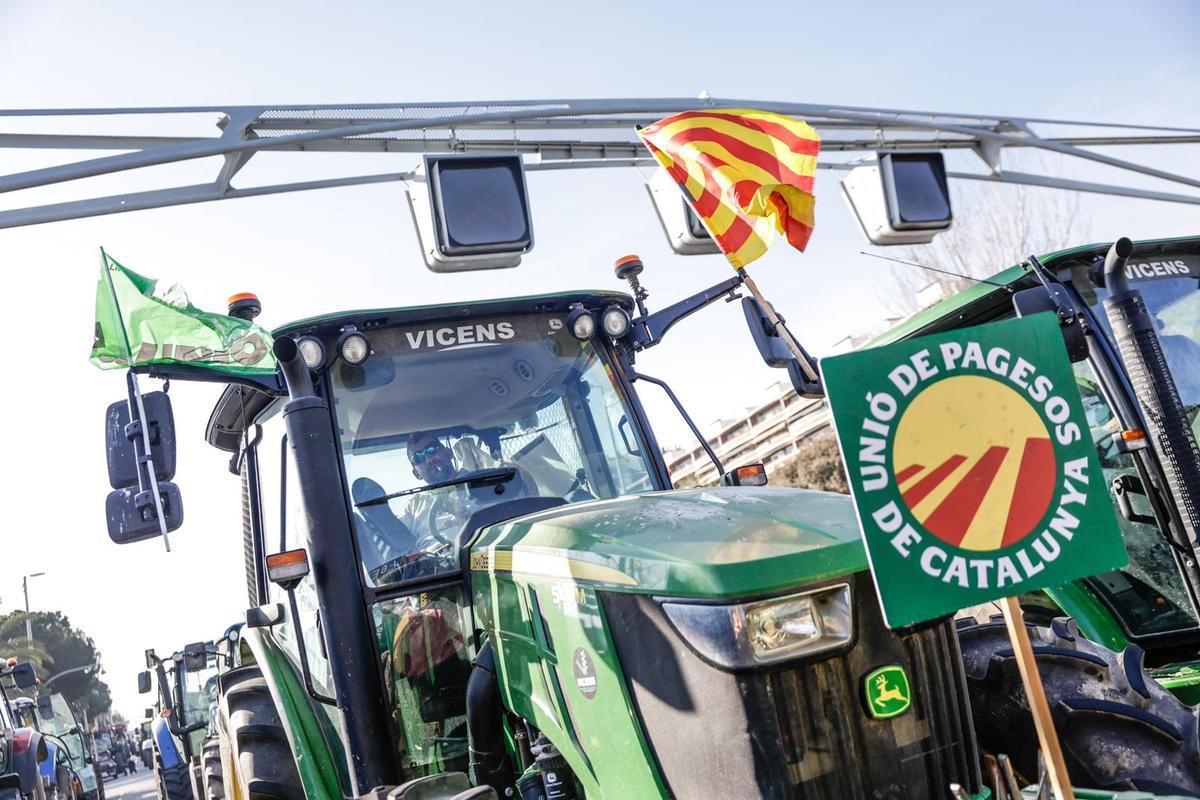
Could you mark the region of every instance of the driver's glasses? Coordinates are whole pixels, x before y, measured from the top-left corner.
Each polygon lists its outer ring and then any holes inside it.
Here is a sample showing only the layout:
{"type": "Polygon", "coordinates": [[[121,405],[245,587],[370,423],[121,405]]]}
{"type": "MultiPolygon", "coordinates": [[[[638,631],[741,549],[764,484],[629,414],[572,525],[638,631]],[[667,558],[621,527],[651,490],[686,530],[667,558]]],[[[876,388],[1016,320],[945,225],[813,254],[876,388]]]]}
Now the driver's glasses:
{"type": "Polygon", "coordinates": [[[415,451],[410,454],[410,460],[415,465],[423,464],[427,459],[441,452],[447,448],[439,442],[428,445],[425,447],[415,451]]]}

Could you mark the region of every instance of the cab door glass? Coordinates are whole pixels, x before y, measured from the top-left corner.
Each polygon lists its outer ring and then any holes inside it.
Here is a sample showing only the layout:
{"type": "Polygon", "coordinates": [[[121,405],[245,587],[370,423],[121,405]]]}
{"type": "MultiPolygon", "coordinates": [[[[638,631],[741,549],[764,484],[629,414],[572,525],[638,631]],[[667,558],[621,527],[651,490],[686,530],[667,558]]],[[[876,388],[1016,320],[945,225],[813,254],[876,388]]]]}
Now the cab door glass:
{"type": "Polygon", "coordinates": [[[384,672],[388,680],[395,737],[401,762],[406,774],[416,777],[449,771],[467,771],[469,758],[466,719],[466,690],[471,668],[471,658],[461,616],[464,600],[461,583],[452,586],[387,600],[375,605],[373,612],[384,672]]]}
{"type": "MultiPolygon", "coordinates": [[[[1134,637],[1197,627],[1197,620],[1172,549],[1156,524],[1129,521],[1117,510],[1114,501],[1114,509],[1131,563],[1124,569],[1095,576],[1090,582],[1113,607],[1134,637]]],[[[1138,475],[1131,454],[1119,452],[1113,436],[1121,429],[1119,423],[1101,392],[1095,375],[1087,361],[1072,365],[1105,481],[1109,486],[1118,475],[1138,475]]],[[[1145,498],[1134,497],[1135,511],[1149,515],[1150,510],[1145,498]]]]}

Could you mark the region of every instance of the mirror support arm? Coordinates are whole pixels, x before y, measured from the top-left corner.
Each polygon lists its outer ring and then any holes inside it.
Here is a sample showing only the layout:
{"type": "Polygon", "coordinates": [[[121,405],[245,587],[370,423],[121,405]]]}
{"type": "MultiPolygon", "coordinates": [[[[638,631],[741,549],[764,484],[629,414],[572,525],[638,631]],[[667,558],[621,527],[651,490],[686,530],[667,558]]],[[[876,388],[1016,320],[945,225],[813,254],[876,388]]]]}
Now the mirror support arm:
{"type": "Polygon", "coordinates": [[[653,313],[639,317],[632,322],[630,337],[635,350],[643,350],[659,343],[669,328],[679,321],[715,301],[722,298],[729,298],[744,282],[743,275],[737,275],[653,313]]]}
{"type": "Polygon", "coordinates": [[[295,585],[286,588],[290,608],[292,626],[296,636],[301,669],[303,681],[306,691],[313,700],[336,707],[336,700],[317,691],[312,681],[311,672],[307,654],[304,636],[300,623],[300,617],[298,611],[298,605],[295,595],[295,585]]]}
{"type": "Polygon", "coordinates": [[[720,460],[673,391],[665,381],[640,373],[631,373],[631,380],[644,380],[662,388],[677,409],[716,467],[718,475],[723,475],[725,471],[720,460]]]}

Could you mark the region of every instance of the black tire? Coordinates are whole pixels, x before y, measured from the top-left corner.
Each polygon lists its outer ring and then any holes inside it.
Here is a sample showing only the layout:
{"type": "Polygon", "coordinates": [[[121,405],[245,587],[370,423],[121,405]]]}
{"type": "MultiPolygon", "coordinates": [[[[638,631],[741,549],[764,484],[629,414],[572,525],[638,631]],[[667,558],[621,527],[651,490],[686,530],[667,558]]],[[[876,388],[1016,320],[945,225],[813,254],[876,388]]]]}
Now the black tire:
{"type": "Polygon", "coordinates": [[[201,749],[201,758],[203,781],[203,794],[204,800],[223,800],[225,793],[223,781],[220,742],[219,737],[213,736],[205,740],[201,749]]]}
{"type": "MultiPolygon", "coordinates": [[[[1026,624],[1071,781],[1077,786],[1110,790],[1139,790],[1161,794],[1200,796],[1200,711],[1189,708],[1144,673],[1142,648],[1132,644],[1119,654],[1083,638],[1072,619],[1058,618],[1047,628],[1026,624]]],[[[960,620],[959,635],[977,735],[984,751],[1009,754],[1017,771],[1030,780],[1036,777],[1037,736],[1004,622],[994,618],[990,623],[960,620]]]]}
{"type": "Polygon", "coordinates": [[[228,671],[221,676],[220,725],[237,771],[236,776],[227,776],[224,780],[237,780],[244,800],[303,800],[304,795],[290,746],[265,680],[257,666],[245,666],[228,671]]]}
{"type": "Polygon", "coordinates": [[[164,768],[161,763],[161,758],[156,749],[154,764],[154,774],[159,800],[194,800],[191,788],[190,776],[187,763],[181,761],[171,768],[164,768]]]}

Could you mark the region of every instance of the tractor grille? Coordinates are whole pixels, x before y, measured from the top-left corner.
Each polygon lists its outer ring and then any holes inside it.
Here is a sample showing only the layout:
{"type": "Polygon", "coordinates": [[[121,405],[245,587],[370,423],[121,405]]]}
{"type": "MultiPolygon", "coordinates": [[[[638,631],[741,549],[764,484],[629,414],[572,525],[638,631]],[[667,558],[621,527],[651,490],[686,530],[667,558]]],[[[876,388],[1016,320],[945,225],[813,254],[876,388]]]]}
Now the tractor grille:
{"type": "Polygon", "coordinates": [[[646,737],[672,796],[681,800],[742,800],[758,797],[776,800],[903,800],[947,797],[951,781],[976,792],[980,784],[974,735],[956,634],[950,620],[918,630],[889,631],[884,625],[869,577],[860,574],[852,581],[857,638],[851,650],[824,659],[768,671],[732,673],[710,666],[683,643],[652,597],[604,593],[603,606],[646,737]],[[911,685],[912,707],[902,715],[886,720],[871,719],[865,711],[863,677],[880,666],[903,664],[911,685]]]}

